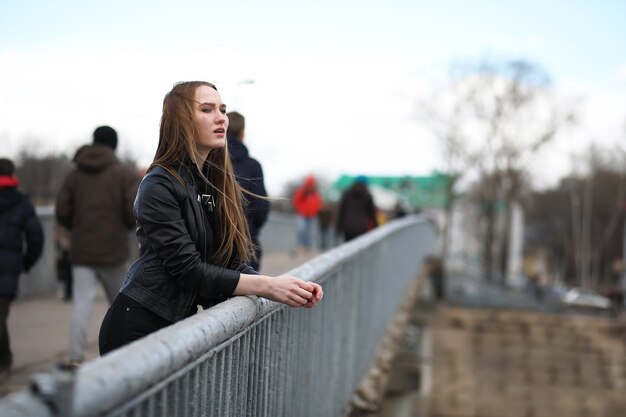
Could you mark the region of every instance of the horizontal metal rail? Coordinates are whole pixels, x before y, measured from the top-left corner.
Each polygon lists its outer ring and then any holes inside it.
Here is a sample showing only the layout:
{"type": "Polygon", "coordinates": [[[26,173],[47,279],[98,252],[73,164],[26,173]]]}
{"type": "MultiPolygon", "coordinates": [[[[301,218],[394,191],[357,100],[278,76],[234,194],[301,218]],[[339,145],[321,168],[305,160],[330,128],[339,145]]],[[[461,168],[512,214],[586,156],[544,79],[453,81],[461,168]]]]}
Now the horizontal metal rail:
{"type": "Polygon", "coordinates": [[[388,224],[322,255],[289,272],[306,280],[318,282],[324,286],[325,297],[315,309],[294,309],[257,297],[236,297],[82,366],[74,375],[63,372],[41,375],[33,381],[33,389],[15,394],[0,401],[1,416],[150,416],[176,417],[203,416],[340,416],[352,393],[365,373],[389,322],[426,256],[435,251],[437,238],[431,223],[421,218],[413,216],[388,224]]]}

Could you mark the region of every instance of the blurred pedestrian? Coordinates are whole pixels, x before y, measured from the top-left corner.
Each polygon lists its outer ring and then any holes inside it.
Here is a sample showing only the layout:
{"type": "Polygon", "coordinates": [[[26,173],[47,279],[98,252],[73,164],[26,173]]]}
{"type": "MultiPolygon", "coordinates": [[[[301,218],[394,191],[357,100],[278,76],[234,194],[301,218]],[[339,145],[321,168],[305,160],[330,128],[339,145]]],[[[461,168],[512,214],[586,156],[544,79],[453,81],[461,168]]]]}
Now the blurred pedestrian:
{"type": "Polygon", "coordinates": [[[530,294],[536,299],[540,301],[544,298],[544,285],[542,285],[542,279],[539,273],[535,272],[535,273],[529,275],[527,279],[527,287],[530,294]]]}
{"type": "Polygon", "coordinates": [[[396,202],[396,203],[393,210],[393,218],[396,219],[405,217],[407,215],[407,211],[406,210],[401,202],[396,202]]]}
{"type": "Polygon", "coordinates": [[[389,218],[387,212],[375,206],[376,218],[376,225],[379,226],[383,225],[388,222],[389,218]]]}
{"type": "Polygon", "coordinates": [[[313,175],[308,175],[304,180],[303,184],[298,187],[295,191],[292,201],[293,206],[298,216],[297,234],[298,248],[299,252],[306,255],[313,249],[314,243],[314,235],[316,224],[316,220],[318,213],[322,206],[322,199],[317,187],[317,181],[313,175]]]}
{"type": "Polygon", "coordinates": [[[125,264],[129,254],[128,232],[135,226],[133,214],[133,202],[137,191],[138,179],[135,170],[123,165],[115,155],[118,139],[116,131],[108,126],[100,126],[93,132],[93,143],[79,148],[74,157],[75,167],[67,176],[57,197],[56,204],[56,216],[59,223],[70,231],[71,238],[70,259],[72,264],[73,286],[73,308],[70,326],[70,337],[68,366],[77,367],[84,359],[87,328],[93,312],[94,304],[101,283],[110,304],[119,291],[124,276],[125,264]]]}
{"type": "Polygon", "coordinates": [[[326,250],[334,246],[334,233],[335,211],[334,204],[324,200],[317,216],[319,228],[319,245],[321,250],[326,250]]]}
{"type": "Polygon", "coordinates": [[[444,265],[442,258],[437,256],[431,256],[426,259],[426,263],[428,270],[431,286],[435,300],[438,301],[444,301],[446,296],[446,287],[445,278],[446,280],[444,265]]]}
{"type": "Polygon", "coordinates": [[[17,295],[18,291],[18,281],[21,273],[29,271],[39,258],[42,252],[44,238],[41,224],[29,199],[17,190],[19,182],[15,174],[15,166],[11,160],[4,158],[0,158],[0,372],[8,372],[13,362],[7,323],[10,305],[17,295]]]}
{"type": "Polygon", "coordinates": [[[367,178],[363,176],[358,176],[354,182],[343,194],[340,203],[337,224],[337,230],[338,234],[342,235],[345,241],[351,240],[378,226],[377,211],[373,198],[367,187],[367,178]]]}
{"type": "Polygon", "coordinates": [[[613,317],[615,318],[619,317],[621,311],[624,303],[624,269],[625,271],[623,259],[615,259],[613,264],[606,296],[609,299],[611,306],[610,310],[613,317]]]}
{"type": "Polygon", "coordinates": [[[164,100],[156,155],[140,185],[134,207],[137,224],[137,235],[140,246],[140,257],[129,269],[120,292],[106,314],[100,329],[99,348],[102,355],[196,313],[198,303],[206,309],[235,295],[257,295],[295,307],[314,307],[322,298],[322,287],[292,276],[275,277],[260,275],[246,263],[254,257],[254,249],[246,223],[241,188],[236,180],[226,144],[228,121],[225,105],[213,84],[196,81],[175,84],[164,100]]]}
{"type": "Polygon", "coordinates": [[[245,131],[245,117],[237,112],[230,112],[227,114],[229,121],[227,136],[228,150],[238,183],[244,191],[245,207],[245,212],[251,238],[255,248],[255,259],[251,259],[249,264],[255,271],[260,271],[260,266],[262,254],[262,249],[259,239],[259,234],[268,217],[270,206],[269,200],[262,197],[267,197],[264,181],[262,166],[257,160],[249,156],[249,151],[243,142],[245,131]]]}
{"type": "Polygon", "coordinates": [[[66,301],[70,301],[72,298],[72,265],[70,259],[71,236],[69,231],[64,227],[57,223],[55,226],[54,234],[54,238],[56,250],[56,267],[57,279],[62,285],[62,298],[66,301]]]}

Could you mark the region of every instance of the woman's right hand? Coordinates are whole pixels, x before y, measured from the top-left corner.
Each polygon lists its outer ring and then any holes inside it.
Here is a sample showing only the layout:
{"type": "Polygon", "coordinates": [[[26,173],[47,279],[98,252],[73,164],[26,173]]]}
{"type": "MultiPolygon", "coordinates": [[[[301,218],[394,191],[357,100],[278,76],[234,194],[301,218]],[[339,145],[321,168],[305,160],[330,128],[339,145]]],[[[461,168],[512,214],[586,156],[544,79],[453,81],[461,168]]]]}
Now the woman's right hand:
{"type": "Polygon", "coordinates": [[[323,298],[323,289],[319,284],[302,280],[294,276],[286,275],[276,277],[241,274],[239,283],[234,293],[237,295],[246,295],[253,294],[294,307],[299,307],[312,308],[323,298]]]}
{"type": "Polygon", "coordinates": [[[323,295],[322,287],[318,283],[309,282],[293,276],[285,275],[276,277],[267,277],[269,280],[268,294],[263,297],[286,304],[292,307],[303,307],[312,308],[322,299],[323,295]]]}

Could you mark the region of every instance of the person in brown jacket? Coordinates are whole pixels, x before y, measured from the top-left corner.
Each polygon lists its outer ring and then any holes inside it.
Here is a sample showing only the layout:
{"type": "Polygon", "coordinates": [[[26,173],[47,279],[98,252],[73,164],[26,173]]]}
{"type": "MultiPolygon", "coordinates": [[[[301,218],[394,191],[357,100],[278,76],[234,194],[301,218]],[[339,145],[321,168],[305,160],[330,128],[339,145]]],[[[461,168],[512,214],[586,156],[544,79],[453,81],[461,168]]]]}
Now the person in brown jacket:
{"type": "Polygon", "coordinates": [[[109,126],[101,126],[94,130],[93,144],[80,147],[74,157],[75,168],[68,174],[57,197],[56,204],[56,216],[58,223],[68,229],[71,234],[70,260],[72,264],[73,283],[72,296],[74,302],[70,328],[70,346],[68,360],[68,366],[76,367],[83,361],[87,328],[93,312],[94,304],[100,283],[103,287],[110,304],[116,296],[124,279],[125,265],[129,252],[128,231],[134,227],[133,205],[138,186],[139,178],[134,171],[120,163],[114,152],[117,145],[117,132],[109,126]]]}

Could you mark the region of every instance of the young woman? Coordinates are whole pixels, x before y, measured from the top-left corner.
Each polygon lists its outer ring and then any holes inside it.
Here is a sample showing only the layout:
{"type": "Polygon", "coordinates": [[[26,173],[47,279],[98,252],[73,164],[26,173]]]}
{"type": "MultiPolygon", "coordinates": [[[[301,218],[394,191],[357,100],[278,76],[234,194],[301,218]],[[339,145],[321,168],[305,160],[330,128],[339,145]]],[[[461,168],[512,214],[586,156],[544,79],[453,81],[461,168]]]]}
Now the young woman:
{"type": "Polygon", "coordinates": [[[227,118],[226,107],[214,85],[207,82],[185,82],[176,84],[164,99],[158,146],[154,160],[140,185],[134,208],[141,256],[129,269],[119,294],[108,310],[100,329],[99,346],[101,355],[196,313],[198,304],[207,308],[235,295],[256,295],[295,307],[313,308],[323,297],[321,285],[290,276],[275,277],[260,275],[246,264],[254,254],[243,208],[241,190],[234,175],[226,145],[227,118]]]}

